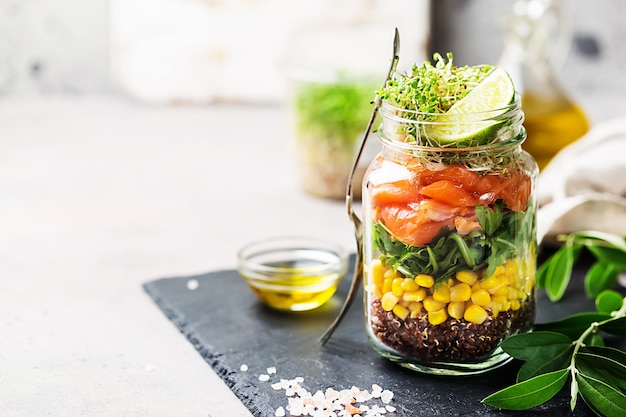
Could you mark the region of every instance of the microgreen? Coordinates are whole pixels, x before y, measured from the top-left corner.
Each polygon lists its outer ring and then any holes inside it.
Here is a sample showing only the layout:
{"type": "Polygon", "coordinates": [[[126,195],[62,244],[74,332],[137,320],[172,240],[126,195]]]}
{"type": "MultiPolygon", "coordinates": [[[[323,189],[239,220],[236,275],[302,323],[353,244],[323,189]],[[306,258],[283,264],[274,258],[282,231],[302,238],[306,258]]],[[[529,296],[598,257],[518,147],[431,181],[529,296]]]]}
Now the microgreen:
{"type": "Polygon", "coordinates": [[[371,101],[374,95],[375,88],[373,83],[355,81],[342,78],[335,82],[327,83],[301,82],[296,88],[295,109],[297,113],[297,128],[301,135],[308,137],[312,135],[318,140],[334,142],[347,145],[352,152],[352,144],[356,141],[371,112],[371,101]]]}
{"type": "MultiPolygon", "coordinates": [[[[493,68],[489,66],[477,67],[464,66],[459,68],[453,64],[453,53],[447,53],[447,61],[439,52],[433,55],[434,64],[427,60],[421,65],[413,64],[411,72],[397,75],[393,78],[389,79],[386,84],[377,94],[381,99],[402,110],[402,117],[410,121],[430,122],[436,120],[439,115],[443,115],[456,103],[465,98],[474,87],[484,80],[493,68]]],[[[444,147],[439,141],[434,140],[424,131],[428,130],[428,124],[405,123],[398,126],[398,132],[407,143],[415,143],[438,147],[444,147]]],[[[454,158],[455,154],[439,156],[443,158],[454,158]]],[[[454,141],[448,146],[454,146],[454,141]]]]}
{"type": "Polygon", "coordinates": [[[448,53],[445,59],[440,53],[434,53],[433,62],[427,61],[420,65],[413,64],[411,71],[396,74],[376,94],[384,101],[383,114],[388,113],[392,117],[386,118],[390,129],[394,129],[394,140],[419,146],[437,149],[434,153],[420,153],[419,158],[435,163],[460,164],[473,168],[506,169],[505,165],[511,160],[515,147],[506,146],[485,151],[481,146],[508,141],[516,145],[521,137],[521,122],[519,106],[515,105],[516,94],[512,80],[505,70],[489,65],[471,66],[454,66],[452,53],[448,53]],[[460,154],[457,149],[464,149],[466,153],[460,154]],[[469,148],[476,148],[470,154],[469,148]]]}
{"type": "Polygon", "coordinates": [[[589,298],[595,297],[596,312],[585,312],[574,314],[557,321],[534,325],[534,332],[515,335],[503,341],[502,349],[513,357],[525,362],[518,372],[517,383],[501,390],[483,399],[484,403],[495,407],[514,410],[528,409],[544,403],[564,388],[569,379],[570,407],[574,411],[579,396],[596,415],[606,417],[626,416],[626,352],[613,347],[605,346],[605,336],[626,338],[626,297],[613,289],[617,275],[626,269],[626,242],[622,237],[607,233],[591,231],[583,231],[559,237],[565,243],[546,260],[538,271],[537,282],[553,302],[558,302],[566,292],[574,265],[578,260],[582,250],[588,250],[595,258],[595,262],[585,276],[585,290],[589,298]]]}
{"type": "Polygon", "coordinates": [[[447,60],[438,52],[433,55],[434,64],[427,60],[421,65],[414,64],[410,73],[391,79],[377,94],[383,99],[388,101],[395,106],[407,110],[414,111],[421,114],[415,117],[431,120],[434,114],[442,114],[446,112],[457,102],[461,100],[478,84],[489,74],[493,67],[489,66],[464,66],[458,67],[453,64],[453,54],[449,52],[446,56],[447,60]]]}

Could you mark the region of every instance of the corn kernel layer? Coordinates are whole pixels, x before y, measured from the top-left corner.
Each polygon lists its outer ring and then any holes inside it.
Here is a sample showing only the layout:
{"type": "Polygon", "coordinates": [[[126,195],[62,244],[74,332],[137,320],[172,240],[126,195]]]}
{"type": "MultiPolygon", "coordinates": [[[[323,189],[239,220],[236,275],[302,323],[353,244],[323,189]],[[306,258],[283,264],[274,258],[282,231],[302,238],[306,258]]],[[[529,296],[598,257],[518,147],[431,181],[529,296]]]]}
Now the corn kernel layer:
{"type": "Polygon", "coordinates": [[[416,318],[426,315],[430,325],[437,325],[443,323],[449,318],[462,319],[475,324],[482,324],[490,315],[496,317],[499,313],[510,310],[517,311],[534,288],[534,277],[522,279],[525,274],[519,272],[526,269],[518,259],[511,259],[499,266],[490,277],[481,277],[479,272],[471,271],[458,271],[455,276],[442,283],[435,289],[435,281],[432,276],[420,274],[413,278],[408,278],[377,260],[373,261],[371,269],[371,279],[374,295],[381,300],[382,309],[393,313],[402,320],[409,318],[416,318]]]}

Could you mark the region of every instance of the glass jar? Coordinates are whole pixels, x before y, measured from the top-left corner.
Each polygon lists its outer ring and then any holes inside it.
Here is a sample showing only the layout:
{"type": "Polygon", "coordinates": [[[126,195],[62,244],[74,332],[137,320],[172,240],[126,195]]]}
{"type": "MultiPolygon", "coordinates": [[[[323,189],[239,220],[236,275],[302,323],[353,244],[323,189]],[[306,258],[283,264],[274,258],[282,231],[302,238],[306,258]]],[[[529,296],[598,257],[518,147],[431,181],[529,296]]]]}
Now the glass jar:
{"type": "MultiPolygon", "coordinates": [[[[354,77],[338,75],[334,78],[294,78],[291,83],[296,165],[298,177],[304,190],[314,196],[331,199],[345,198],[346,186],[356,151],[365,126],[372,111],[371,100],[378,84],[370,79],[358,79],[354,77]]],[[[361,180],[367,167],[366,163],[357,167],[357,175],[361,180]]],[[[369,155],[371,160],[375,153],[369,155]]]]}
{"type": "Polygon", "coordinates": [[[397,108],[384,101],[381,107],[382,124],[378,131],[382,150],[370,165],[363,181],[363,223],[364,301],[367,333],[371,344],[379,354],[407,368],[427,373],[454,375],[476,374],[503,365],[511,359],[500,347],[501,342],[511,335],[529,330],[534,320],[535,310],[536,229],[536,179],[539,171],[536,162],[521,146],[526,137],[519,95],[507,108],[474,114],[446,115],[425,115],[397,108]],[[442,132],[468,133],[467,141],[458,140],[445,147],[438,146],[442,132]]]}
{"type": "MultiPolygon", "coordinates": [[[[382,22],[377,15],[369,16],[326,19],[321,23],[301,27],[291,32],[286,60],[293,152],[296,174],[302,189],[311,195],[322,198],[341,200],[345,199],[346,188],[353,162],[372,111],[376,91],[380,88],[380,75],[386,72],[388,65],[388,40],[393,28],[382,22]]],[[[368,146],[360,159],[354,177],[361,180],[368,165],[379,150],[378,146],[368,146]]],[[[413,54],[407,54],[406,59],[416,62],[425,58],[416,35],[408,36],[408,44],[413,47],[413,54]]],[[[376,140],[367,140],[368,145],[378,144],[376,140]]],[[[360,188],[354,194],[360,195],[360,188]]]]}
{"type": "MultiPolygon", "coordinates": [[[[373,39],[376,45],[380,44],[380,51],[388,52],[383,40],[384,27],[375,22],[343,20],[302,27],[292,33],[287,57],[289,97],[296,173],[301,187],[308,193],[317,197],[331,199],[344,199],[348,179],[356,151],[373,108],[372,100],[379,85],[379,74],[385,70],[385,57],[380,53],[373,53],[378,49],[373,45],[364,46],[358,39],[373,39]]],[[[369,158],[357,167],[357,175],[361,180],[368,164],[377,152],[368,153],[369,158]]]]}

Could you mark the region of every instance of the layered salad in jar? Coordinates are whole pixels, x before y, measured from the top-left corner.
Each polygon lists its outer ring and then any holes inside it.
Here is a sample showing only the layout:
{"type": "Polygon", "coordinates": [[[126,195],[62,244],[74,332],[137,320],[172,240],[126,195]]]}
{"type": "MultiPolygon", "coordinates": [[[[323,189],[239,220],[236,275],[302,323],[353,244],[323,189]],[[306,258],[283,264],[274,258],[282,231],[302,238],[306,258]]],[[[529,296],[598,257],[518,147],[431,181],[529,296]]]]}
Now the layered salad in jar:
{"type": "Polygon", "coordinates": [[[385,149],[370,167],[364,183],[365,257],[365,303],[369,338],[376,350],[393,360],[420,370],[434,363],[478,363],[497,353],[500,342],[511,334],[528,330],[534,318],[535,232],[535,199],[533,191],[537,168],[531,157],[520,149],[525,136],[518,96],[509,75],[500,68],[490,66],[454,67],[451,54],[446,59],[436,53],[434,62],[412,67],[412,73],[396,76],[378,93],[383,100],[383,126],[378,130],[385,149]]]}

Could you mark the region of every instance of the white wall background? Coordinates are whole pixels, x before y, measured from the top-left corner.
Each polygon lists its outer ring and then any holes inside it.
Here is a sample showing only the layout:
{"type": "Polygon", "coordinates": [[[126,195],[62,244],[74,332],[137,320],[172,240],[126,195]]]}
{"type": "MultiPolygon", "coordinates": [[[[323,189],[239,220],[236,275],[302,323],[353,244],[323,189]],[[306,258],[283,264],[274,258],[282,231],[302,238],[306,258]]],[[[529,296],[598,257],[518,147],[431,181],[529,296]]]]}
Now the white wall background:
{"type": "Polygon", "coordinates": [[[108,15],[109,4],[108,0],[0,0],[0,93],[86,93],[99,92],[110,89],[108,55],[109,20],[108,15]]]}
{"type": "Polygon", "coordinates": [[[111,0],[111,46],[112,74],[116,85],[138,97],[150,101],[187,101],[198,102],[235,99],[261,102],[278,100],[285,95],[284,82],[285,72],[290,64],[288,55],[294,44],[295,32],[305,27],[340,27],[342,31],[352,30],[369,23],[377,26],[344,43],[337,40],[323,49],[307,49],[306,53],[318,60],[338,61],[347,56],[355,57],[346,69],[368,64],[368,54],[375,57],[385,53],[378,61],[386,65],[391,53],[393,27],[398,26],[402,34],[402,50],[415,58],[417,49],[424,52],[428,31],[428,2],[408,0],[186,0],[111,0]],[[365,53],[355,53],[360,49],[365,53]]]}
{"type": "MultiPolygon", "coordinates": [[[[88,0],[1,0],[0,5],[0,94],[86,94],[130,90],[132,85],[149,84],[151,73],[155,84],[170,71],[172,75],[172,87],[184,80],[188,85],[179,91],[189,90],[191,85],[197,85],[197,93],[205,99],[238,100],[247,95],[258,101],[265,91],[278,92],[281,76],[277,71],[278,58],[289,39],[286,35],[294,28],[328,18],[374,18],[384,25],[399,26],[404,40],[418,43],[424,29],[427,0],[88,0]],[[184,59],[195,62],[196,71],[185,72],[184,59]],[[207,48],[202,58],[191,52],[207,48]],[[176,40],[184,41],[184,47],[176,47],[176,40]],[[256,71],[253,79],[244,71],[256,71]],[[265,88],[254,86],[252,82],[263,84],[265,88]]],[[[562,74],[565,84],[583,93],[597,90],[626,91],[626,79],[622,76],[626,63],[626,28],[621,21],[626,14],[626,0],[564,0],[573,17],[575,38],[562,74]]],[[[435,0],[452,2],[466,16],[468,25],[478,28],[461,37],[467,42],[481,42],[482,50],[496,54],[499,34],[493,30],[494,14],[511,4],[513,0],[435,0]]]]}

